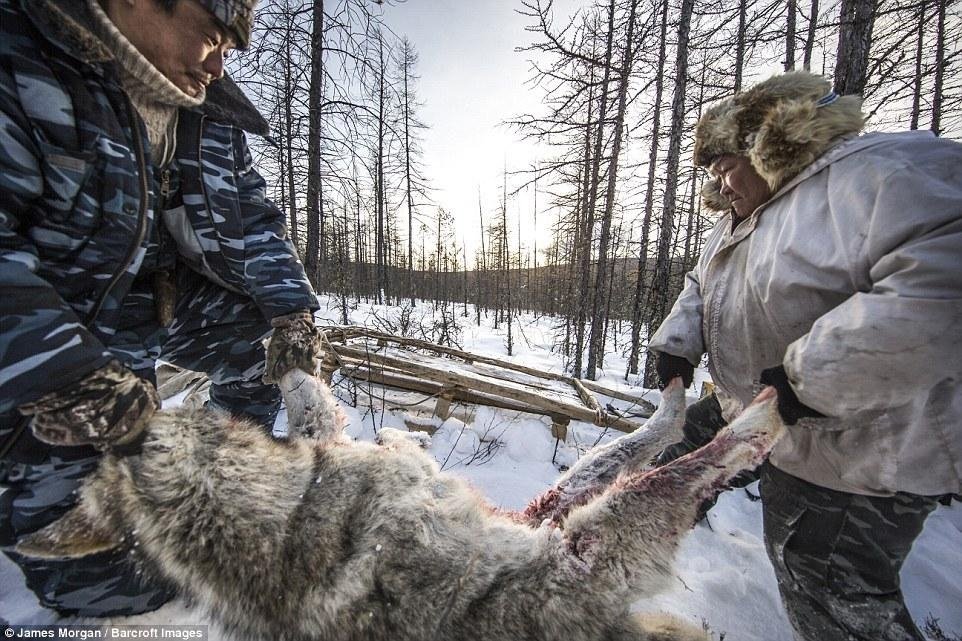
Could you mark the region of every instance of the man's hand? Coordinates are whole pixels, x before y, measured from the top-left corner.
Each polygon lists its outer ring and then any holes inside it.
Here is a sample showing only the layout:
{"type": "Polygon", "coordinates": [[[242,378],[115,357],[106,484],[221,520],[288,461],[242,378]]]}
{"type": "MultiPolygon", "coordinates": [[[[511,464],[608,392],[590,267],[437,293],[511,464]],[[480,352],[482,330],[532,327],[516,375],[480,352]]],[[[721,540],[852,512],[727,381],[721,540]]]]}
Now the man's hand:
{"type": "Polygon", "coordinates": [[[278,383],[283,375],[294,369],[299,369],[314,375],[316,367],[315,361],[321,350],[321,335],[314,322],[313,314],[305,310],[273,318],[270,324],[275,328],[269,341],[267,348],[265,373],[261,379],[266,383],[278,383]]]}
{"type": "Polygon", "coordinates": [[[824,418],[825,415],[801,403],[790,384],[784,366],[779,366],[763,370],[760,376],[760,382],[764,385],[769,385],[775,388],[777,392],[777,409],[785,425],[795,425],[800,418],[824,418]]]}
{"type": "Polygon", "coordinates": [[[682,378],[683,386],[687,389],[692,384],[693,380],[694,367],[686,358],[673,355],[662,352],[654,352],[657,357],[656,366],[656,370],[659,380],[659,389],[664,390],[673,378],[678,377],[682,378]]]}
{"type": "Polygon", "coordinates": [[[37,400],[19,407],[20,413],[32,417],[30,425],[37,439],[53,445],[69,446],[92,445],[102,450],[113,449],[124,455],[139,453],[149,420],[162,403],[153,385],[137,376],[116,361],[112,361],[73,384],[44,396],[37,400]]]}

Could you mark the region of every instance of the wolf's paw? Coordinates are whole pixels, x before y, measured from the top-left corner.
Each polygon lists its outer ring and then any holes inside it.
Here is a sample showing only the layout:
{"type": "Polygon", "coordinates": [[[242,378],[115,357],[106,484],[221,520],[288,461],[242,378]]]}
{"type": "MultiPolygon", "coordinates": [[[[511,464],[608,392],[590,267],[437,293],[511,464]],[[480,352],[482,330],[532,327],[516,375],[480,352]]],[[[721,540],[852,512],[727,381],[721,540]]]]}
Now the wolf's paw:
{"type": "Polygon", "coordinates": [[[753,440],[760,437],[774,444],[784,431],[784,424],[777,411],[777,400],[775,390],[767,386],[729,425],[732,433],[737,437],[744,440],[753,440]]]}
{"type": "Polygon", "coordinates": [[[431,442],[430,436],[426,433],[422,432],[408,432],[392,428],[382,428],[375,438],[375,442],[379,445],[387,447],[400,448],[410,445],[414,445],[422,449],[429,449],[431,442]]]}

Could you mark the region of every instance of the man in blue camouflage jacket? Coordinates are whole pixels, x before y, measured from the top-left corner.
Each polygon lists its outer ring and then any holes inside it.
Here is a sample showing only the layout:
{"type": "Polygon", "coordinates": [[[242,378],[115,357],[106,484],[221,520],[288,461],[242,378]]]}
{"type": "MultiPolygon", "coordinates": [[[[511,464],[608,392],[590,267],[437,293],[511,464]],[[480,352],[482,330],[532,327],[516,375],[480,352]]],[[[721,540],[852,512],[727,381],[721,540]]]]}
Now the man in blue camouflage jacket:
{"type": "Polygon", "coordinates": [[[253,168],[244,131],[265,136],[268,125],[222,70],[228,50],[248,45],[254,0],[0,0],[0,482],[0,541],[44,606],[66,615],[94,616],[125,615],[154,609],[172,597],[168,587],[148,577],[126,555],[98,554],[75,561],[26,560],[11,549],[18,538],[55,520],[74,504],[76,490],[106,449],[123,455],[136,452],[147,421],[158,406],[153,363],[158,358],[208,374],[212,381],[210,405],[272,426],[280,404],[278,388],[261,380],[276,380],[288,363],[266,363],[261,339],[313,325],[316,298],[287,236],[282,214],[265,196],[263,180],[253,168]]]}

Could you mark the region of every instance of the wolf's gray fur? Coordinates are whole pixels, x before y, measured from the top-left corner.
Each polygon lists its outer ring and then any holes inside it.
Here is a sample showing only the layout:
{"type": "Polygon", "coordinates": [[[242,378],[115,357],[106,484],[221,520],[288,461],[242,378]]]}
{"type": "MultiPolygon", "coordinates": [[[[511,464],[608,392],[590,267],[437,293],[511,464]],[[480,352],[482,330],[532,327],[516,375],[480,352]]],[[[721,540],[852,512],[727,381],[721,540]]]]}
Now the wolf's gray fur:
{"type": "Polygon", "coordinates": [[[641,430],[587,456],[560,483],[520,513],[504,513],[490,507],[465,482],[443,474],[416,443],[395,433],[386,434],[382,445],[349,441],[340,435],[341,420],[333,394],[320,380],[295,369],[280,381],[297,430],[288,441],[272,440],[250,423],[205,410],[163,410],[152,420],[141,457],[107,457],[84,487],[79,508],[18,546],[21,552],[35,555],[78,556],[120,543],[120,532],[141,559],[205,604],[235,635],[271,639],[431,641],[540,639],[573,641],[604,640],[690,641],[708,639],[704,632],[665,616],[635,617],[627,611],[631,602],[664,586],[679,540],[691,526],[700,500],[741,469],[761,461],[781,431],[771,399],[754,405],[704,449],[649,473],[639,470],[666,442],[676,438],[684,417],[684,393],[677,381],[667,390],[659,413],[641,430]]]}

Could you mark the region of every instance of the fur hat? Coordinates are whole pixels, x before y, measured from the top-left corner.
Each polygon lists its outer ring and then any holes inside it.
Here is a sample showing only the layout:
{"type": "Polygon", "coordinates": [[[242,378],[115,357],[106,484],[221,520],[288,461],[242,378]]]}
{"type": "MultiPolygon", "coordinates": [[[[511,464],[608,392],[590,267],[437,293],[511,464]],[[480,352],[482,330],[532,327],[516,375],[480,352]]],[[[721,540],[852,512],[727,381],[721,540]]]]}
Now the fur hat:
{"type": "MultiPolygon", "coordinates": [[[[862,128],[865,118],[861,111],[861,98],[853,95],[840,97],[833,93],[830,82],[823,77],[804,71],[795,71],[774,76],[709,108],[696,125],[694,152],[694,161],[697,166],[707,167],[722,154],[746,155],[755,169],[774,192],[826,151],[834,139],[841,135],[857,133],[862,128]]],[[[702,192],[706,207],[724,210],[726,201],[720,194],[720,186],[711,181],[702,192]]]]}
{"type": "Polygon", "coordinates": [[[200,4],[212,14],[224,27],[228,29],[235,38],[238,48],[246,49],[249,44],[253,21],[254,6],[257,0],[197,0],[200,4]]]}

